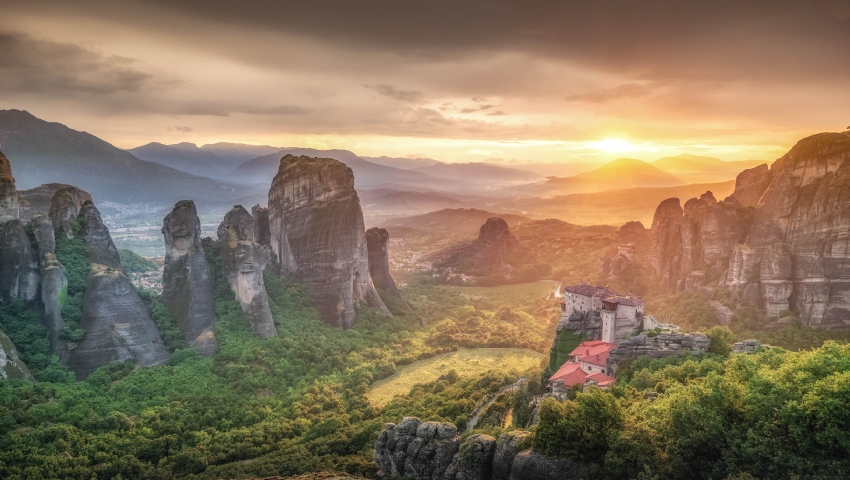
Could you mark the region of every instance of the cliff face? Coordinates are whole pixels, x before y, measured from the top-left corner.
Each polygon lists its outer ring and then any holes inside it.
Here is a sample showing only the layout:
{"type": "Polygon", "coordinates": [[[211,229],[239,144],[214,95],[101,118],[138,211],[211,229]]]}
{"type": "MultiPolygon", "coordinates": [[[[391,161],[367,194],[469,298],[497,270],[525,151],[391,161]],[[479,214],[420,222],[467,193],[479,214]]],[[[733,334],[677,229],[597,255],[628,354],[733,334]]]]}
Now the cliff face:
{"type": "Polygon", "coordinates": [[[172,211],[165,218],[162,230],[166,248],[162,300],[171,313],[188,344],[202,355],[211,356],[218,345],[213,331],[216,322],[214,292],[213,285],[201,240],[201,229],[194,202],[185,200],[177,203],[172,211]]]}
{"type": "Polygon", "coordinates": [[[19,204],[17,192],[9,161],[4,154],[0,151],[0,223],[4,223],[19,218],[19,204]]]}
{"type": "Polygon", "coordinates": [[[390,273],[388,249],[389,235],[386,229],[374,227],[366,231],[366,236],[369,264],[369,268],[375,287],[388,293],[399,300],[406,306],[407,304],[397,287],[390,273]]]}
{"type": "Polygon", "coordinates": [[[255,205],[252,209],[252,216],[254,223],[253,229],[254,231],[254,241],[261,245],[269,245],[271,241],[271,237],[269,217],[269,213],[267,208],[264,208],[259,205],[255,205]]]}
{"type": "Polygon", "coordinates": [[[146,306],[138,295],[130,280],[124,275],[116,249],[96,207],[90,202],[84,202],[80,214],[85,220],[84,235],[93,269],[87,276],[83,310],[80,325],[87,333],[71,352],[68,365],[78,379],[82,379],[98,368],[110,363],[133,359],[141,366],[152,366],[165,362],[169,356],[156,327],[150,317],[146,306]]]}
{"type": "Polygon", "coordinates": [[[36,215],[31,221],[33,231],[38,249],[41,278],[41,299],[44,310],[44,322],[48,330],[50,345],[53,354],[59,356],[61,361],[66,361],[69,352],[60,338],[60,333],[64,325],[59,298],[60,293],[68,287],[68,281],[63,266],[57,259],[55,255],[55,230],[50,219],[42,215],[36,215]]]}
{"type": "Polygon", "coordinates": [[[87,201],[91,202],[92,198],[90,194],[76,187],[70,186],[60,189],[55,192],[51,200],[48,214],[55,228],[62,230],[68,238],[74,238],[74,234],[70,224],[71,220],[76,220],[78,215],[82,208],[83,204],[87,201]]]}
{"type": "Polygon", "coordinates": [[[798,310],[804,322],[813,326],[827,328],[850,326],[850,132],[818,134],[801,140],[785,155],[775,162],[770,172],[770,182],[759,202],[747,240],[737,247],[723,284],[740,291],[751,283],[758,283],[766,313],[772,316],[787,308],[798,310]]]}
{"type": "Polygon", "coordinates": [[[17,379],[21,380],[34,381],[34,379],[26,364],[20,358],[17,349],[9,338],[5,333],[0,332],[0,379],[17,379]]]}
{"type": "Polygon", "coordinates": [[[759,305],[766,315],[777,315],[785,309],[798,310],[804,323],[815,327],[834,328],[850,325],[850,132],[820,134],[801,140],[768,171],[766,165],[742,172],[738,177],[734,194],[722,202],[714,204],[705,198],[690,200],[680,217],[677,209],[678,199],[667,199],[659,205],[653,225],[655,244],[652,261],[663,288],[681,290],[697,287],[700,280],[717,280],[720,285],[730,288],[742,302],[759,305]]]}
{"type": "Polygon", "coordinates": [[[19,220],[13,219],[0,226],[0,267],[0,295],[5,303],[13,299],[20,299],[31,303],[37,299],[40,280],[39,265],[34,247],[24,227],[19,220]]]}
{"type": "Polygon", "coordinates": [[[226,214],[218,229],[218,233],[223,272],[226,276],[231,288],[240,304],[254,331],[261,338],[278,335],[273,321],[264,284],[263,273],[269,262],[267,249],[252,241],[254,221],[251,214],[239,204],[226,214]]]}
{"type": "Polygon", "coordinates": [[[272,250],[278,259],[282,275],[293,275],[305,284],[306,290],[327,323],[344,328],[351,328],[356,318],[355,305],[362,301],[389,314],[373,285],[369,269],[363,217],[351,169],[337,160],[287,155],[281,161],[279,171],[275,177],[269,193],[269,216],[272,250]]]}

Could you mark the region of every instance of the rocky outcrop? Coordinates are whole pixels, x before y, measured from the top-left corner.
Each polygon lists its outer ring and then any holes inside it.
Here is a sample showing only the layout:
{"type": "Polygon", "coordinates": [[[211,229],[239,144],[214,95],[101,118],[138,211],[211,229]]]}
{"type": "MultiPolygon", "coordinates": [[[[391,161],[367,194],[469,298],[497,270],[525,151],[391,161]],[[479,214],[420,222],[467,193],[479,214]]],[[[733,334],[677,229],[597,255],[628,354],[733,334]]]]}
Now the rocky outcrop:
{"type": "Polygon", "coordinates": [[[735,189],[732,195],[743,207],[757,206],[759,202],[770,183],[770,171],[767,164],[763,164],[756,167],[745,170],[737,176],[736,181],[735,189]]]}
{"type": "Polygon", "coordinates": [[[509,273],[514,265],[521,262],[519,243],[511,232],[507,224],[502,218],[494,217],[489,219],[480,228],[478,238],[470,242],[462,242],[428,254],[421,258],[425,261],[431,261],[441,267],[451,267],[458,271],[478,275],[485,275],[500,272],[509,273]]]}
{"type": "Polygon", "coordinates": [[[406,417],[397,425],[387,423],[374,444],[374,458],[379,468],[378,477],[411,478],[418,480],[536,480],[541,479],[568,480],[577,478],[586,468],[566,458],[550,458],[527,449],[528,432],[514,431],[503,434],[498,440],[488,435],[474,434],[462,441],[455,426],[449,423],[423,422],[415,417],[406,417]]]}
{"type": "Polygon", "coordinates": [[[641,356],[647,356],[651,358],[665,358],[671,356],[680,355],[687,351],[697,353],[707,351],[710,345],[710,339],[702,334],[663,333],[650,337],[646,332],[639,335],[622,340],[609,354],[607,366],[609,372],[616,372],[618,364],[624,360],[641,356]]]}
{"type": "Polygon", "coordinates": [[[40,278],[38,257],[32,242],[21,222],[17,218],[0,225],[0,296],[4,302],[8,302],[12,299],[19,299],[29,303],[36,301],[38,297],[40,278]]]}
{"type": "Polygon", "coordinates": [[[642,241],[646,237],[647,232],[641,221],[630,221],[621,226],[618,231],[618,239],[621,244],[636,244],[642,241]]]}
{"type": "Polygon", "coordinates": [[[217,347],[214,329],[216,322],[213,282],[201,240],[201,226],[193,201],[184,200],[177,203],[164,220],[163,233],[166,250],[163,278],[163,287],[162,300],[171,313],[188,344],[202,355],[211,356],[217,347]]]}
{"type": "Polygon", "coordinates": [[[657,209],[653,226],[655,241],[650,258],[662,288],[671,291],[698,290],[704,283],[716,281],[723,275],[738,244],[744,239],[752,217],[751,211],[741,206],[734,196],[718,203],[710,191],[697,198],[688,199],[683,209],[679,209],[679,200],[674,198],[663,201],[657,209]]]}
{"type": "Polygon", "coordinates": [[[0,151],[0,223],[4,223],[12,220],[19,219],[19,206],[17,190],[15,185],[15,181],[12,175],[11,166],[8,160],[4,154],[0,151]]]}
{"type": "Polygon", "coordinates": [[[21,360],[16,347],[8,336],[0,330],[0,378],[5,380],[14,379],[30,381],[35,381],[26,364],[21,360]]]}
{"type": "Polygon", "coordinates": [[[91,202],[92,198],[90,194],[76,187],[69,186],[58,190],[52,197],[48,214],[55,228],[63,231],[68,238],[74,238],[74,233],[71,225],[71,221],[76,220],[83,205],[86,201],[91,202]]]}
{"type": "Polygon", "coordinates": [[[63,266],[57,259],[55,255],[55,233],[53,225],[50,219],[38,213],[31,221],[32,229],[38,248],[41,282],[41,300],[44,311],[44,322],[47,328],[52,353],[58,356],[62,362],[66,362],[69,351],[59,335],[64,325],[59,297],[68,286],[68,281],[63,266]]]}
{"type": "Polygon", "coordinates": [[[752,339],[750,340],[746,340],[733,344],[732,353],[742,353],[744,354],[753,353],[762,348],[762,344],[757,340],[752,339]]]}
{"type": "Polygon", "coordinates": [[[267,251],[254,241],[254,222],[251,214],[240,205],[236,205],[225,216],[218,229],[218,234],[223,272],[252,327],[255,334],[263,338],[278,335],[273,321],[264,284],[263,273],[269,262],[267,251]]]}
{"type": "Polygon", "coordinates": [[[355,305],[365,301],[369,306],[390,314],[375,289],[369,271],[364,222],[359,199],[354,187],[354,173],[344,164],[334,159],[287,155],[281,159],[278,175],[274,178],[269,194],[269,226],[271,234],[270,245],[279,262],[281,275],[293,275],[303,283],[307,292],[326,323],[343,328],[351,328],[356,318],[355,305]]]}
{"type": "Polygon", "coordinates": [[[269,215],[268,209],[264,208],[259,205],[255,205],[252,209],[251,215],[253,219],[254,241],[259,244],[265,246],[270,244],[271,238],[269,215]]]}
{"type": "Polygon", "coordinates": [[[88,201],[83,204],[80,214],[84,224],[83,232],[92,268],[86,279],[86,288],[80,326],[87,334],[71,351],[68,366],[79,380],[85,378],[96,369],[107,364],[132,359],[140,366],[151,366],[164,363],[169,357],[158,330],[150,317],[148,310],[130,281],[123,272],[117,251],[97,209],[92,202],[88,201]]]}
{"type": "Polygon", "coordinates": [[[395,282],[390,273],[388,247],[389,239],[389,235],[386,229],[374,227],[366,231],[366,238],[370,273],[374,284],[377,289],[382,290],[399,300],[405,307],[407,304],[397,287],[395,282]]]}

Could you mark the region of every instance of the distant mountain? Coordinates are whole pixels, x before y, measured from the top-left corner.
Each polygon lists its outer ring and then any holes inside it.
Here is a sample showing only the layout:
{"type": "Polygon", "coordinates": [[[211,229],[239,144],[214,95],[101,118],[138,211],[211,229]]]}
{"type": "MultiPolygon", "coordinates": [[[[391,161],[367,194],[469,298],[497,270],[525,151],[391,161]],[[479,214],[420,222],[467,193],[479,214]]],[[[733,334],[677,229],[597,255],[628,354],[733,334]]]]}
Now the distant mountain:
{"type": "Polygon", "coordinates": [[[145,145],[126,150],[144,161],[154,162],[192,174],[206,176],[214,178],[219,178],[228,173],[242,161],[222,158],[210,151],[200,149],[195,144],[186,142],[169,145],[165,145],[157,142],[153,142],[145,145]]]}
{"type": "Polygon", "coordinates": [[[6,154],[12,166],[18,188],[22,190],[36,187],[46,183],[65,183],[79,187],[91,193],[97,202],[110,201],[123,204],[152,202],[169,203],[185,198],[201,201],[222,200],[256,193],[253,188],[223,183],[208,178],[192,175],[157,163],[145,161],[90,134],[71,129],[61,124],[44,121],[25,111],[15,110],[0,110],[0,151],[6,154]]]}
{"type": "Polygon", "coordinates": [[[521,195],[536,196],[542,196],[563,195],[573,193],[584,193],[633,188],[660,187],[666,187],[686,184],[682,180],[644,161],[627,158],[621,158],[612,161],[594,170],[564,178],[550,177],[548,181],[505,189],[505,191],[521,195]]]}
{"type": "Polygon", "coordinates": [[[385,156],[373,157],[362,156],[360,157],[372,163],[403,169],[413,169],[421,167],[428,167],[440,163],[439,161],[429,158],[414,158],[392,157],[385,156]]]}
{"type": "Polygon", "coordinates": [[[726,181],[735,179],[738,173],[766,162],[758,160],[735,161],[727,162],[716,158],[686,154],[682,154],[677,156],[665,157],[655,161],[650,164],[688,183],[700,183],[726,181]]]}
{"type": "Polygon", "coordinates": [[[511,214],[498,214],[479,209],[465,208],[458,209],[445,209],[420,215],[391,219],[382,223],[384,227],[408,227],[426,231],[443,231],[455,233],[468,233],[477,234],[482,224],[492,217],[499,217],[505,220],[511,229],[523,223],[531,221],[528,217],[511,214]]]}
{"type": "Polygon", "coordinates": [[[284,147],[277,147],[266,145],[254,145],[223,142],[212,144],[206,144],[200,147],[201,150],[210,152],[224,159],[232,160],[238,164],[257,157],[270,154],[281,150],[284,147]]]}
{"type": "Polygon", "coordinates": [[[453,180],[462,180],[467,182],[491,185],[504,185],[521,183],[541,179],[540,175],[524,170],[499,166],[486,163],[445,163],[439,162],[432,166],[415,168],[414,170],[433,176],[453,180]]]}
{"type": "Polygon", "coordinates": [[[403,184],[429,188],[442,191],[462,191],[470,185],[460,181],[449,181],[420,172],[379,165],[370,162],[347,150],[319,150],[308,148],[287,148],[272,154],[263,156],[247,161],[236,168],[226,176],[230,181],[261,184],[270,184],[273,178],[277,174],[282,156],[289,154],[335,159],[344,163],[353,170],[357,187],[389,183],[403,184]]]}
{"type": "Polygon", "coordinates": [[[358,192],[364,210],[403,210],[426,211],[448,208],[456,208],[464,206],[464,202],[439,193],[388,190],[381,189],[377,190],[367,190],[358,192]]]}

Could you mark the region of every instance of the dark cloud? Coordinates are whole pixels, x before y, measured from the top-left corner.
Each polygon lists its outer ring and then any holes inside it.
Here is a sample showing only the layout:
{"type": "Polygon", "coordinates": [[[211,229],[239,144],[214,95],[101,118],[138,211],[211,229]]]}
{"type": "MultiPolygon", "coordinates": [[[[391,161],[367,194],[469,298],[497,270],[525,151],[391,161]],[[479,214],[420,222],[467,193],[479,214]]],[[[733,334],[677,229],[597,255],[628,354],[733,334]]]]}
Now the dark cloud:
{"type": "Polygon", "coordinates": [[[423,103],[423,96],[422,92],[417,91],[401,90],[391,85],[383,84],[377,84],[375,85],[363,85],[365,88],[373,90],[379,94],[385,96],[404,102],[415,103],[423,103]]]}
{"type": "Polygon", "coordinates": [[[131,58],[105,54],[70,43],[61,43],[36,39],[26,34],[17,32],[0,31],[0,90],[9,93],[79,93],[99,95],[134,92],[163,85],[149,74],[135,67],[137,61],[131,58]]]}
{"type": "Polygon", "coordinates": [[[610,101],[626,98],[638,98],[647,96],[653,93],[654,89],[646,85],[635,83],[628,83],[609,88],[597,90],[582,94],[577,94],[566,97],[568,101],[592,103],[606,103],[610,101]]]}

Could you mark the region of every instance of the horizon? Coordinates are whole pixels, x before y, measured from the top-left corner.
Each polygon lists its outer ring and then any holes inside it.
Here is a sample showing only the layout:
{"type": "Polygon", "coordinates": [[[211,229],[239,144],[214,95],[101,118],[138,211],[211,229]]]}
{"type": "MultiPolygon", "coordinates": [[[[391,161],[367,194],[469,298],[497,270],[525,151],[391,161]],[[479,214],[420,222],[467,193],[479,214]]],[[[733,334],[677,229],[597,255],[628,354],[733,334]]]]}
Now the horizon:
{"type": "Polygon", "coordinates": [[[193,2],[109,2],[89,0],[69,4],[51,1],[13,2],[0,20],[0,43],[4,50],[2,68],[12,74],[0,82],[1,108],[25,109],[38,117],[93,134],[125,150],[152,142],[209,144],[221,142],[351,150],[362,156],[431,158],[448,163],[467,162],[598,164],[622,157],[646,160],[687,153],[729,160],[773,161],[789,150],[798,139],[823,131],[843,131],[850,106],[850,69],[837,59],[850,48],[850,6],[840,0],[727,3],[725,8],[664,1],[583,5],[497,3],[423,6],[379,1],[358,8],[328,0],[323,10],[294,5],[284,9],[259,1],[251,9],[227,4],[198,6],[193,2]]]}

